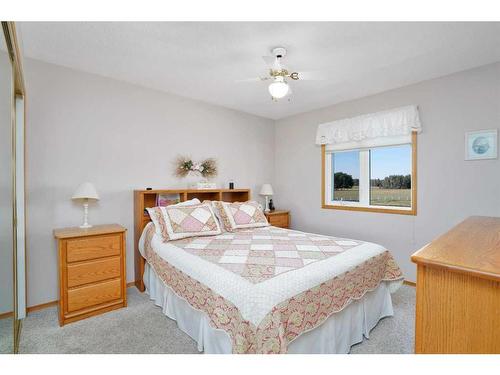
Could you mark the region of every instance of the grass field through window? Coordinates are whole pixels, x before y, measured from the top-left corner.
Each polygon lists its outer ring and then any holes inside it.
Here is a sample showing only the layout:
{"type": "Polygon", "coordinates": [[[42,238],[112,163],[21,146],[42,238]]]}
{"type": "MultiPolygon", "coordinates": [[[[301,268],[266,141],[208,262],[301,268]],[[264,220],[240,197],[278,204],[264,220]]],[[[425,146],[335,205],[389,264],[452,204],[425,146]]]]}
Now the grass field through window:
{"type": "MultiPolygon", "coordinates": [[[[411,207],[411,189],[387,189],[375,187],[371,187],[370,194],[370,205],[383,206],[388,206],[411,207]]],[[[334,189],[334,200],[336,201],[359,202],[359,188],[356,186],[350,189],[334,189]]]]}

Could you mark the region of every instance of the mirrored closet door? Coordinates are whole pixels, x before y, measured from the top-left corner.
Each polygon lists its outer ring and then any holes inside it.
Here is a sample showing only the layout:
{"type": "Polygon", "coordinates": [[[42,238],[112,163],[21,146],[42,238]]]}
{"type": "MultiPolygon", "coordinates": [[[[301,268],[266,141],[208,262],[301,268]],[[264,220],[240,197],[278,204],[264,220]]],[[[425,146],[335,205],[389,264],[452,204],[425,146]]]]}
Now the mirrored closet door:
{"type": "Polygon", "coordinates": [[[14,351],[14,270],[13,266],[14,256],[13,252],[14,242],[13,219],[13,195],[12,150],[13,129],[11,115],[13,94],[12,87],[12,67],[5,39],[2,35],[0,47],[0,159],[0,282],[0,353],[9,353],[14,351]]]}
{"type": "Polygon", "coordinates": [[[2,22],[2,35],[0,35],[0,354],[18,352],[21,323],[26,314],[25,237],[24,154],[24,97],[25,93],[22,72],[21,58],[17,41],[14,22],[2,22]]]}

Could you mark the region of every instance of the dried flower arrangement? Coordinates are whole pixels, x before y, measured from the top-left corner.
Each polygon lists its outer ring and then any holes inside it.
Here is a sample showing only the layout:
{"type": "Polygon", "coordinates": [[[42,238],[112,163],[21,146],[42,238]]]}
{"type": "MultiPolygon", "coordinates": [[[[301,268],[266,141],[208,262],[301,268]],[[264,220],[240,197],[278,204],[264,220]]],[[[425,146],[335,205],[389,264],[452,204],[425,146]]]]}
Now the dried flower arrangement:
{"type": "Polygon", "coordinates": [[[175,173],[175,177],[183,178],[187,176],[190,172],[199,174],[203,177],[207,178],[211,178],[216,176],[218,171],[217,170],[216,160],[213,158],[209,158],[199,163],[195,163],[188,157],[180,156],[176,159],[175,166],[176,164],[175,173]]]}

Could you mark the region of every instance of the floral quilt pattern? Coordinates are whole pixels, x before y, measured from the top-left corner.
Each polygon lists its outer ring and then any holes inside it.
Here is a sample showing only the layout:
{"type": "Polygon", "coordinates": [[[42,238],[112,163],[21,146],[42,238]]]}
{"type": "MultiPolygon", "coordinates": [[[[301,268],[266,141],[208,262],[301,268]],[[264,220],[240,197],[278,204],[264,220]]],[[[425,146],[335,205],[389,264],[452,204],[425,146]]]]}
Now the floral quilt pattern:
{"type": "Polygon", "coordinates": [[[282,273],[301,268],[307,265],[339,254],[363,243],[359,241],[316,235],[274,227],[259,228],[240,230],[236,232],[226,233],[217,236],[190,238],[174,241],[172,244],[183,249],[188,252],[220,266],[245,278],[253,283],[259,283],[282,273]]]}
{"type": "Polygon", "coordinates": [[[233,353],[286,353],[289,343],[301,334],[320,325],[332,314],[340,311],[354,300],[362,298],[366,292],[373,290],[383,281],[398,280],[402,278],[402,273],[390,253],[386,251],[365,261],[351,270],[318,285],[276,305],[257,326],[244,319],[236,306],[203,284],[169,264],[154,251],[151,242],[155,229],[151,226],[146,233],[144,245],[146,258],[162,281],[195,309],[205,312],[214,328],[225,330],[231,336],[233,353]]]}

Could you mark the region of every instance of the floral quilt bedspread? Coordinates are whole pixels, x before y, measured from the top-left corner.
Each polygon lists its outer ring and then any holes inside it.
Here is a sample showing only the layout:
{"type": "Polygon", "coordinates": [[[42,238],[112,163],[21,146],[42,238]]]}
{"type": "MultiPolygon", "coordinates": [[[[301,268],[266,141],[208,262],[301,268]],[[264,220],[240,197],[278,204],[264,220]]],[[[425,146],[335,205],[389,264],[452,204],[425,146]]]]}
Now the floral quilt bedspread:
{"type": "MultiPolygon", "coordinates": [[[[402,278],[402,273],[389,251],[384,251],[370,258],[351,269],[275,305],[258,324],[244,318],[241,312],[233,303],[202,283],[173,266],[157,254],[151,245],[155,227],[151,226],[145,229],[144,240],[144,255],[159,277],[179,296],[189,302],[193,308],[205,312],[214,328],[225,330],[231,336],[233,353],[286,353],[288,344],[299,335],[320,325],[332,314],[340,311],[352,301],[362,298],[365,293],[374,289],[383,281],[394,281],[402,278]]],[[[235,273],[254,284],[260,283],[282,274],[337,255],[361,244],[361,241],[349,240],[309,234],[272,227],[266,227],[227,233],[214,237],[185,239],[169,242],[183,250],[235,273]]]]}
{"type": "Polygon", "coordinates": [[[243,277],[253,283],[258,283],[283,273],[301,268],[311,263],[337,255],[362,243],[358,241],[316,235],[273,227],[265,227],[245,230],[208,237],[194,237],[170,242],[171,244],[181,248],[188,252],[218,265],[243,277]]]}

